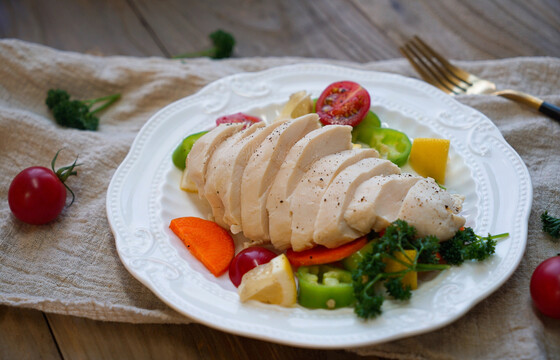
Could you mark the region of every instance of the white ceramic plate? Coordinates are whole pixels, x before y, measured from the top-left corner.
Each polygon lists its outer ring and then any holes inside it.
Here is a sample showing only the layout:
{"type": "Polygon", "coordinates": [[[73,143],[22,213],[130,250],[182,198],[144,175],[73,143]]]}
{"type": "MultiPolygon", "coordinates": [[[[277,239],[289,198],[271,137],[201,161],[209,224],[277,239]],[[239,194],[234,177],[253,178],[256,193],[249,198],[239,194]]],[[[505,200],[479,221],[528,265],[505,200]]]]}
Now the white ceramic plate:
{"type": "Polygon", "coordinates": [[[180,313],[206,325],[232,333],[290,345],[318,348],[340,348],[375,344],[437,329],[457,319],[503,284],[514,271],[523,255],[527,237],[527,223],[532,197],[530,177],[524,164],[490,120],[480,113],[461,104],[428,84],[398,75],[316,64],[303,64],[226,77],[207,86],[196,94],[173,103],[156,113],[140,131],[123,163],[119,166],[108,188],[107,203],[108,218],[115,237],[118,254],[127,270],[166,303],[180,313]],[[171,162],[171,153],[185,135],[210,128],[218,116],[242,111],[271,121],[292,92],[306,90],[316,98],[328,84],[342,80],[353,80],[365,87],[372,96],[372,108],[387,126],[405,131],[410,137],[439,137],[452,139],[446,185],[449,191],[466,195],[463,214],[477,234],[510,232],[510,237],[499,242],[495,256],[482,263],[468,263],[441,273],[431,280],[422,283],[409,302],[385,301],[383,315],[372,321],[359,320],[350,308],[331,311],[305,309],[301,307],[285,308],[253,302],[242,304],[227,274],[216,279],[192,256],[168,228],[171,219],[183,216],[206,216],[208,209],[196,196],[179,190],[180,173],[171,162]]]}

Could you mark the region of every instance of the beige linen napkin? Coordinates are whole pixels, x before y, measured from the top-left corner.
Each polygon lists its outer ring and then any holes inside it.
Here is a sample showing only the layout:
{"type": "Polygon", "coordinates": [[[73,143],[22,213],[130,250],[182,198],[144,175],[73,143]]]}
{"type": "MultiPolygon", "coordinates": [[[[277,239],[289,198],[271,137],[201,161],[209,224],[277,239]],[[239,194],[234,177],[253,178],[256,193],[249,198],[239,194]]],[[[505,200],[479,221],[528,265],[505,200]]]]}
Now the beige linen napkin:
{"type": "MultiPolygon", "coordinates": [[[[257,58],[214,61],[206,59],[180,61],[157,58],[101,57],[58,51],[46,47],[15,40],[1,40],[0,48],[0,304],[33,308],[49,312],[87,317],[93,319],[143,323],[189,323],[189,319],[174,312],[129,274],[120,262],[106,216],[105,203],[106,189],[115,170],[124,158],[137,132],[155,111],[176,100],[192,94],[208,83],[227,75],[305,61],[332,63],[353,67],[416,76],[403,59],[366,64],[356,64],[313,59],[283,58],[257,58]],[[7,203],[8,187],[13,177],[25,167],[37,165],[48,166],[56,151],[63,147],[58,165],[67,165],[79,154],[79,175],[68,180],[76,195],[76,201],[55,221],[45,226],[32,226],[19,222],[12,216],[7,203]],[[56,125],[44,103],[48,88],[62,88],[81,100],[119,92],[123,99],[102,114],[99,131],[93,132],[62,128],[56,125]]],[[[560,124],[516,103],[493,96],[461,96],[457,100],[479,110],[495,122],[505,137],[527,164],[533,181],[534,199],[530,220],[526,254],[519,267],[507,283],[459,320],[437,331],[376,346],[353,350],[361,353],[393,358],[416,359],[523,358],[529,359],[560,358],[560,321],[542,317],[532,307],[528,287],[532,270],[542,261],[560,251],[560,243],[551,241],[540,229],[539,215],[546,209],[560,217],[560,124]]],[[[516,59],[458,63],[467,69],[497,82],[500,87],[522,90],[560,105],[560,58],[520,58],[516,59]]]]}

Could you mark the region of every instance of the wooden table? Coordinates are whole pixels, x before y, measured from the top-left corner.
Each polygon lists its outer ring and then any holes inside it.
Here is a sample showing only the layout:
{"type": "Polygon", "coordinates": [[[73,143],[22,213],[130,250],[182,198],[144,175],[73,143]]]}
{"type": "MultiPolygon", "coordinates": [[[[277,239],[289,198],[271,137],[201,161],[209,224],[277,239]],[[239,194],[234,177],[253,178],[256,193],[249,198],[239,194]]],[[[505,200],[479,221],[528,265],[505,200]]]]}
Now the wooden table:
{"type": "MultiPolygon", "coordinates": [[[[333,0],[317,1],[291,0],[258,1],[130,0],[0,0],[0,37],[23,39],[60,49],[104,55],[163,56],[198,50],[209,45],[208,34],[219,28],[233,32],[237,41],[234,57],[275,56],[298,56],[367,62],[401,57],[397,46],[412,35],[418,34],[450,58],[466,60],[495,59],[522,56],[560,56],[560,4],[558,0],[520,1],[404,1],[333,0]]],[[[0,310],[0,359],[51,358],[77,359],[212,358],[237,359],[265,358],[272,359],[351,359],[359,356],[343,351],[310,350],[278,345],[228,334],[200,325],[139,325],[104,322],[3,306],[0,310]]]]}

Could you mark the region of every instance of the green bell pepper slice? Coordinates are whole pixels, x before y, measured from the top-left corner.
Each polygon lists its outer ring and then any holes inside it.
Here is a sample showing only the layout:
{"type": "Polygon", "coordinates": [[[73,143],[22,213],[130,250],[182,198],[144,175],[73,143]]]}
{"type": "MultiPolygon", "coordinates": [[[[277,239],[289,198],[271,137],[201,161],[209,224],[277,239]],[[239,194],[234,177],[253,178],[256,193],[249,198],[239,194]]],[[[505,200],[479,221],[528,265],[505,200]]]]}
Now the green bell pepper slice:
{"type": "Polygon", "coordinates": [[[388,159],[398,166],[404,165],[408,159],[412,146],[411,142],[407,135],[397,130],[388,128],[373,128],[372,137],[370,142],[370,146],[378,151],[382,157],[388,159]]]}
{"type": "Polygon", "coordinates": [[[299,288],[298,293],[298,303],[307,308],[318,309],[316,308],[333,309],[350,306],[355,302],[354,291],[352,283],[352,276],[350,272],[342,269],[327,265],[315,265],[311,266],[300,266],[295,274],[298,279],[299,288]]]}
{"type": "Polygon", "coordinates": [[[374,130],[381,127],[381,122],[378,116],[370,110],[362,121],[352,129],[352,143],[359,143],[369,145],[373,136],[374,130]]]}
{"type": "Polygon", "coordinates": [[[195,142],[201,137],[209,131],[203,131],[201,132],[190,135],[183,139],[183,141],[177,146],[172,155],[172,160],[174,165],[181,170],[184,170],[186,167],[186,159],[195,142]]]}
{"type": "Polygon", "coordinates": [[[373,250],[373,246],[376,240],[372,240],[365,245],[359,250],[355,252],[351,255],[341,260],[341,262],[344,268],[349,271],[353,271],[357,269],[359,265],[362,261],[367,253],[371,252],[373,250]]]}

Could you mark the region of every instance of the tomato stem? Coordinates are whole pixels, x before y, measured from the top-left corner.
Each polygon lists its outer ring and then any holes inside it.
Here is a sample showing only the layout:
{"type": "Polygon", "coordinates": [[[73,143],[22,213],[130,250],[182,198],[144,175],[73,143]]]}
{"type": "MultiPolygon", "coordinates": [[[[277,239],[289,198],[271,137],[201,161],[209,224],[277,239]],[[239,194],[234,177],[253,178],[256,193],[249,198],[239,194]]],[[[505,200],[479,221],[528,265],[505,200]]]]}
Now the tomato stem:
{"type": "Polygon", "coordinates": [[[55,164],[59,154],[62,149],[59,149],[55,155],[51,162],[51,169],[56,175],[65,187],[72,195],[72,201],[68,206],[72,205],[75,199],[75,195],[73,191],[67,186],[65,182],[69,176],[73,176],[77,175],[77,171],[74,168],[83,164],[77,164],[78,155],[72,164],[68,166],[64,166],[57,170],[55,170],[55,164]]]}

